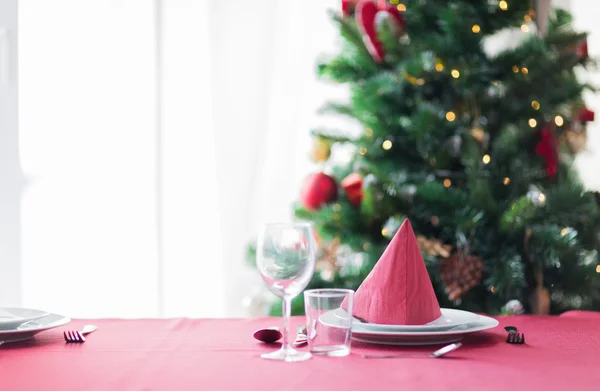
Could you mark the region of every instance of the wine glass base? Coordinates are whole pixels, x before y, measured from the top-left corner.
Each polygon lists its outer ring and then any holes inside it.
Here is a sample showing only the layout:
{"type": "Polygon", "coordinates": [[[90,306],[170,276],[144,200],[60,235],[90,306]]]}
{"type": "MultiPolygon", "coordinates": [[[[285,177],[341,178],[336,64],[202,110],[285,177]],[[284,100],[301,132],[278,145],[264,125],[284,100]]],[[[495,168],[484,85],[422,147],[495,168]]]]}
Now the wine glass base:
{"type": "Polygon", "coordinates": [[[297,362],[309,360],[313,356],[308,352],[302,352],[291,348],[285,349],[283,348],[274,352],[262,354],[261,357],[265,359],[276,360],[288,362],[297,362]]]}

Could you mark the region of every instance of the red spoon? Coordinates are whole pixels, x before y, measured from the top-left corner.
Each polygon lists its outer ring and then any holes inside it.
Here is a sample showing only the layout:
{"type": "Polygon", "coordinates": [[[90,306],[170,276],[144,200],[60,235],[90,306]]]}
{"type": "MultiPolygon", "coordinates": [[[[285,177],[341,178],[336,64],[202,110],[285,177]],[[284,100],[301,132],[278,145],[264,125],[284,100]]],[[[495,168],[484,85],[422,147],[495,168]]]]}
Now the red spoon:
{"type": "Polygon", "coordinates": [[[272,327],[266,328],[256,330],[253,335],[255,339],[265,343],[273,343],[277,341],[282,338],[282,333],[280,332],[278,327],[272,327]]]}

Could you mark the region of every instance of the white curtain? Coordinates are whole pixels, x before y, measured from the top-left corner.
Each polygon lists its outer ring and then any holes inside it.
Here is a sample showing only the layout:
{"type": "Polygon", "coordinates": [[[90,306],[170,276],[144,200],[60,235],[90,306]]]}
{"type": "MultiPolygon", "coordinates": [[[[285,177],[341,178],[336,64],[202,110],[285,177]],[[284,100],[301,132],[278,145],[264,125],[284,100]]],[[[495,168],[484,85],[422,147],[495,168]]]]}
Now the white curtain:
{"type": "Polygon", "coordinates": [[[315,76],[315,59],[334,45],[335,33],[325,9],[339,7],[337,0],[315,0],[300,2],[261,0],[256,2],[204,0],[19,0],[19,130],[19,161],[27,181],[18,218],[22,254],[12,262],[21,266],[19,294],[3,299],[3,303],[45,309],[77,317],[244,316],[241,299],[261,283],[255,271],[244,266],[246,248],[260,222],[291,219],[291,202],[296,199],[302,178],[312,169],[308,161],[309,129],[317,120],[314,113],[328,92],[315,76]]]}

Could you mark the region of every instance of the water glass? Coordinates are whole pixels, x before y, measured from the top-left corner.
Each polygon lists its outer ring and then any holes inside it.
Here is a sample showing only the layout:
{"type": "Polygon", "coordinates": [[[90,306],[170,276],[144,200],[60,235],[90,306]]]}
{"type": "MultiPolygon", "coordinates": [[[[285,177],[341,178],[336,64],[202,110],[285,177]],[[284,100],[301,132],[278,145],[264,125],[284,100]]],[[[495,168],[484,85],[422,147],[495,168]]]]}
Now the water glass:
{"type": "Polygon", "coordinates": [[[311,353],[329,356],[347,356],[350,352],[351,340],[352,310],[354,291],[347,289],[313,289],[304,292],[305,308],[307,327],[308,342],[311,353]]]}

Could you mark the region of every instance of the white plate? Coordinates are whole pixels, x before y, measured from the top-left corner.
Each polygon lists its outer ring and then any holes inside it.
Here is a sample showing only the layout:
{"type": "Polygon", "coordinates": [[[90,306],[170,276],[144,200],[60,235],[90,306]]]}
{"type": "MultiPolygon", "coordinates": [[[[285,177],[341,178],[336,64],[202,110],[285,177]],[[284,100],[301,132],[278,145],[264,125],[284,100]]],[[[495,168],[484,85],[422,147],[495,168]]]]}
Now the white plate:
{"type": "Polygon", "coordinates": [[[448,330],[432,331],[399,332],[377,331],[352,331],[352,338],[357,341],[379,344],[392,345],[427,345],[442,344],[454,342],[461,340],[468,334],[490,329],[498,326],[499,322],[492,318],[485,316],[479,316],[479,319],[475,322],[460,325],[448,330]]]}
{"type": "MultiPolygon", "coordinates": [[[[479,319],[479,315],[465,311],[453,309],[441,308],[442,315],[437,319],[425,325],[387,325],[368,323],[355,318],[352,324],[352,331],[385,331],[398,332],[405,331],[409,332],[424,331],[435,331],[448,330],[461,325],[475,322],[479,319]]],[[[334,311],[337,315],[343,318],[347,318],[343,309],[340,308],[334,311]]]]}
{"type": "Polygon", "coordinates": [[[47,313],[49,312],[32,309],[22,308],[0,308],[0,330],[14,329],[24,323],[41,318],[49,314],[47,313]]]}
{"type": "Polygon", "coordinates": [[[47,316],[22,324],[16,328],[11,330],[0,330],[0,340],[6,343],[26,340],[43,331],[58,327],[66,324],[70,322],[70,318],[56,314],[48,314],[47,316]]]}

